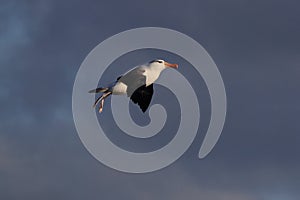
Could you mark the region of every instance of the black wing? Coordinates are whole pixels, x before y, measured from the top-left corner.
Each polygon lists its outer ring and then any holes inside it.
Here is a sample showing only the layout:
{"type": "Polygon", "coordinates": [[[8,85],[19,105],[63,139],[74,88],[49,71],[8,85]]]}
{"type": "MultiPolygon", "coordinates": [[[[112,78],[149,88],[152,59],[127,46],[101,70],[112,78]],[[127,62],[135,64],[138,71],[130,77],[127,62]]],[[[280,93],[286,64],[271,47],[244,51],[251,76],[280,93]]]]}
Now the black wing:
{"type": "Polygon", "coordinates": [[[153,95],[153,84],[152,84],[148,86],[145,85],[141,86],[133,92],[133,93],[130,98],[135,104],[138,104],[142,111],[145,112],[149,106],[150,103],[153,95]]]}

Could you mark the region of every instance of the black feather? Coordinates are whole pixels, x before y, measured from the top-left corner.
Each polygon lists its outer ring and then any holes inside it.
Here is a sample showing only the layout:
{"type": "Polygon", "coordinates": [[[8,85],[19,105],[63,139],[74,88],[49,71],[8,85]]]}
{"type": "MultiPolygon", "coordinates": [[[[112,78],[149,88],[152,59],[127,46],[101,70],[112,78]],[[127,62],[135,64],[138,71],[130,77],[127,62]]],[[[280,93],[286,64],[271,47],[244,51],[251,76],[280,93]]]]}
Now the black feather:
{"type": "Polygon", "coordinates": [[[138,104],[142,111],[145,112],[149,106],[153,95],[153,84],[152,84],[148,86],[144,85],[140,87],[134,91],[130,98],[135,104],[138,104]]]}
{"type": "Polygon", "coordinates": [[[109,89],[108,88],[104,88],[100,87],[101,88],[97,88],[89,91],[89,93],[94,93],[105,92],[109,89]]]}

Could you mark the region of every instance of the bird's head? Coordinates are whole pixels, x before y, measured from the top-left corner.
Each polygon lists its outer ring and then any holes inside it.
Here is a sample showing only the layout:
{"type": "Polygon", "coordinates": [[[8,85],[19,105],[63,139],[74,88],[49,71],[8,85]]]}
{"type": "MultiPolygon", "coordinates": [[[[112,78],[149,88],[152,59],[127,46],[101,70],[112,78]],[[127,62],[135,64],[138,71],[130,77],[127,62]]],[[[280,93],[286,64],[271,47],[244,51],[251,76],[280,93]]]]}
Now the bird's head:
{"type": "Polygon", "coordinates": [[[172,64],[165,61],[161,59],[156,59],[150,62],[149,63],[149,67],[159,68],[164,69],[168,67],[174,68],[178,68],[178,64],[172,64]]]}

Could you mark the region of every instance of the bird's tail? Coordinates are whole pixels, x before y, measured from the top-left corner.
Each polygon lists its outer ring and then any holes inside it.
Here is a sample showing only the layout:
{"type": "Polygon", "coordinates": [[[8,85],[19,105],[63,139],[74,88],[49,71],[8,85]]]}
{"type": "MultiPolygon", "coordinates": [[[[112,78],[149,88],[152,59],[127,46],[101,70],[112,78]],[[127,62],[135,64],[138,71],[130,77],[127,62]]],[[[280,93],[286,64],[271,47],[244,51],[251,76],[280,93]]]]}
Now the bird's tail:
{"type": "Polygon", "coordinates": [[[109,89],[110,88],[106,88],[100,87],[89,91],[89,93],[96,93],[103,92],[104,93],[108,91],[109,89]]]}

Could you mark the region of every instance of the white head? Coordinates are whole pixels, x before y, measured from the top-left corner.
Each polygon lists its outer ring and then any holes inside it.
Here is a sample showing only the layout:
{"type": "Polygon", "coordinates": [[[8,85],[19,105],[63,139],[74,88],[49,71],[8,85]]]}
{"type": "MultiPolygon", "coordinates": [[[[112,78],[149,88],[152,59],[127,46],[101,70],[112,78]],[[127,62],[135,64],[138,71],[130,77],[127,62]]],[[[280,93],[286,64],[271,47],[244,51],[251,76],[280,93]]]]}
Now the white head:
{"type": "Polygon", "coordinates": [[[152,68],[160,69],[162,70],[168,67],[174,68],[178,68],[178,64],[172,64],[165,61],[161,59],[156,59],[150,62],[149,63],[149,67],[152,68]]]}

